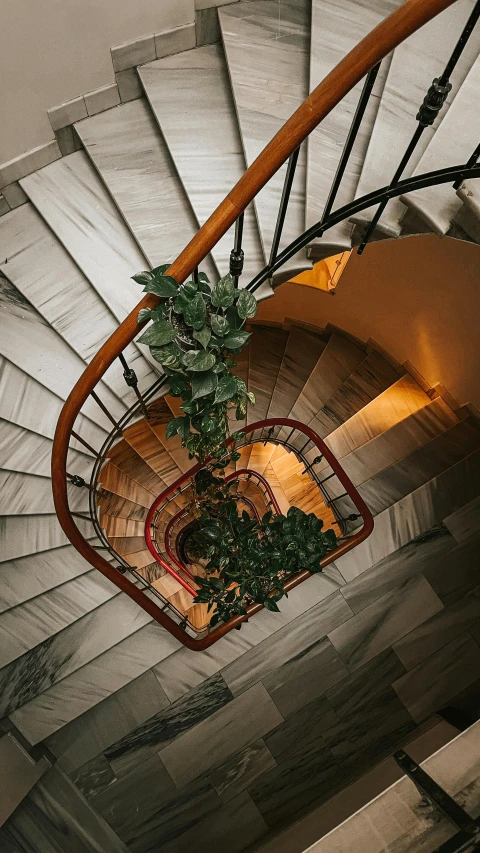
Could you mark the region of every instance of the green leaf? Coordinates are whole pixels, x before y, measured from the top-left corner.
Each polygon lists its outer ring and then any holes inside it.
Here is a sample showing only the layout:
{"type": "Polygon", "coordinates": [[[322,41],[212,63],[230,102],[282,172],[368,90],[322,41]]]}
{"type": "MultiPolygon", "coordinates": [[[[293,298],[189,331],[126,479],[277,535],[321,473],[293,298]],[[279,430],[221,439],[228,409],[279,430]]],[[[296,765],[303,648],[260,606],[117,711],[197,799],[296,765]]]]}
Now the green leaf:
{"type": "Polygon", "coordinates": [[[152,312],[149,308],[144,308],[139,311],[137,318],[137,323],[142,323],[152,318],[152,312]]]}
{"type": "Polygon", "coordinates": [[[193,337],[206,349],[209,343],[211,336],[211,331],[209,327],[205,325],[201,329],[193,331],[193,337]]]}
{"type": "Polygon", "coordinates": [[[182,361],[189,370],[196,372],[209,371],[215,365],[215,355],[204,350],[200,351],[193,350],[184,354],[182,361]]]}
{"type": "Polygon", "coordinates": [[[197,283],[195,281],[191,280],[183,284],[183,288],[186,294],[190,297],[194,296],[197,291],[198,287],[197,283]]]}
{"type": "Polygon", "coordinates": [[[202,272],[199,272],[198,275],[198,279],[200,283],[209,283],[209,279],[206,273],[202,272]]]}
{"type": "Polygon", "coordinates": [[[194,375],[192,379],[192,400],[202,397],[214,392],[218,383],[218,375],[212,372],[202,372],[194,375]]]}
{"type": "Polygon", "coordinates": [[[171,323],[165,320],[159,320],[151,325],[138,340],[138,342],[152,346],[163,346],[172,342],[176,336],[176,331],[171,323]]]}
{"type": "Polygon", "coordinates": [[[204,326],[206,318],[206,309],[205,302],[201,294],[197,293],[185,308],[183,314],[185,322],[196,330],[200,330],[204,326]]]}
{"type": "Polygon", "coordinates": [[[227,400],[231,400],[236,392],[236,384],[234,378],[230,376],[227,376],[220,380],[218,384],[215,395],[215,403],[223,402],[227,400]]]}
{"type": "Polygon", "coordinates": [[[144,271],[131,277],[134,281],[140,284],[145,285],[154,280],[154,276],[153,272],[148,271],[144,271]]]}
{"type": "Polygon", "coordinates": [[[189,433],[190,429],[190,422],[189,418],[185,417],[178,417],[171,420],[168,424],[166,430],[166,438],[169,439],[173,437],[177,434],[181,436],[182,439],[185,439],[189,433]]]}
{"type": "Polygon", "coordinates": [[[167,263],[152,269],[152,273],[157,277],[162,276],[171,265],[171,264],[167,263]]]}
{"type": "Polygon", "coordinates": [[[211,318],[211,328],[215,335],[222,337],[226,335],[229,330],[229,325],[228,320],[224,317],[220,315],[213,315],[211,318]]]}
{"type": "Polygon", "coordinates": [[[224,347],[228,349],[236,349],[243,346],[250,339],[251,333],[246,332],[239,330],[231,330],[226,336],[223,341],[224,347]]]}
{"type": "Polygon", "coordinates": [[[145,285],[144,292],[152,293],[163,298],[169,298],[177,295],[179,288],[178,284],[174,278],[170,276],[162,276],[149,281],[145,285]]]}
{"type": "Polygon", "coordinates": [[[234,281],[231,275],[227,274],[214,286],[211,299],[212,303],[215,307],[222,307],[227,308],[233,304],[235,293],[234,281]]]}
{"type": "Polygon", "coordinates": [[[264,605],[267,610],[274,612],[280,612],[280,610],[276,602],[273,598],[267,597],[263,602],[264,605]]]}
{"type": "Polygon", "coordinates": [[[242,319],[254,317],[257,312],[257,302],[254,295],[249,290],[244,289],[240,291],[236,307],[239,315],[242,319]]]}
{"type": "MultiPolygon", "coordinates": [[[[210,296],[212,288],[208,282],[209,281],[201,281],[200,279],[199,286],[199,291],[204,293],[210,296]]],[[[199,274],[202,275],[204,274],[199,274]]]]}
{"type": "Polygon", "coordinates": [[[188,307],[192,299],[187,295],[182,288],[178,293],[174,303],[174,309],[175,313],[179,314],[183,314],[188,307]]]}
{"type": "Polygon", "coordinates": [[[177,366],[180,362],[182,353],[178,346],[173,343],[168,344],[168,345],[161,347],[152,346],[150,349],[152,356],[158,363],[168,366],[177,366]]]}
{"type": "Polygon", "coordinates": [[[251,405],[255,405],[256,400],[255,395],[253,392],[247,391],[245,392],[248,400],[251,404],[251,405]]]}

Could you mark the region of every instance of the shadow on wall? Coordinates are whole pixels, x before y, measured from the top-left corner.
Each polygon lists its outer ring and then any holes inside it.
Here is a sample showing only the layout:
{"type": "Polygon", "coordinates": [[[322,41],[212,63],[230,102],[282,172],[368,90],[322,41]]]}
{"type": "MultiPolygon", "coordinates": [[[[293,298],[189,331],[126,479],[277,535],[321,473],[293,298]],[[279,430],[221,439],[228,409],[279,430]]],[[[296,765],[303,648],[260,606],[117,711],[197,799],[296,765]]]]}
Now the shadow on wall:
{"type": "Polygon", "coordinates": [[[401,363],[409,361],[432,387],[440,382],[460,405],[470,403],[480,411],[480,337],[479,328],[480,306],[480,246],[445,237],[441,239],[434,234],[372,243],[360,257],[353,251],[333,297],[329,294],[288,282],[276,290],[275,298],[260,303],[257,321],[282,321],[286,316],[324,327],[329,323],[340,327],[364,341],[372,338],[401,363]]]}

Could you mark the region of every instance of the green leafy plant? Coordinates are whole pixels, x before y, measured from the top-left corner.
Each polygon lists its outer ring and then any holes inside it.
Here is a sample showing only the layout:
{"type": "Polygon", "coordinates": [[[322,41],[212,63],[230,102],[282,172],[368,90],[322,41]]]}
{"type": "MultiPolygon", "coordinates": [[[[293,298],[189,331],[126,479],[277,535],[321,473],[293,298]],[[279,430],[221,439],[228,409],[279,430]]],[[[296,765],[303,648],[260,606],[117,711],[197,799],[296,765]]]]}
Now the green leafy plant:
{"type": "Polygon", "coordinates": [[[223,444],[229,436],[229,412],[235,410],[235,419],[240,420],[246,416],[247,401],[254,405],[255,399],[241,378],[234,375],[235,357],[249,341],[250,335],[245,329],[246,320],[255,316],[257,309],[256,299],[250,291],[236,289],[231,275],[226,275],[212,287],[204,273],[200,273],[198,284],[193,280],[180,284],[172,277],[164,274],[169,264],[133,276],[134,280],[143,286],[144,292],[155,294],[161,300],[154,309],[141,309],[138,321],[152,320],[151,324],[139,339],[139,343],[148,345],[153,358],[160,364],[169,378],[171,395],[182,399],[181,409],[184,414],[171,420],[167,427],[167,439],[178,434],[191,457],[203,462],[208,457],[218,459],[225,455],[223,444]]]}
{"type": "Polygon", "coordinates": [[[195,576],[199,589],[195,602],[208,604],[208,610],[214,610],[210,623],[211,627],[235,615],[245,615],[249,604],[255,602],[263,604],[268,610],[279,611],[278,602],[285,594],[284,582],[288,577],[304,569],[314,573],[322,571],[320,560],[329,551],[336,547],[336,536],[333,530],[322,531],[323,522],[312,513],[307,514],[297,507],[291,507],[286,516],[274,516],[268,511],[259,522],[245,511],[240,516],[234,499],[228,498],[217,505],[215,516],[205,513],[197,524],[187,549],[190,553],[208,560],[205,567],[205,577],[195,576]]]}

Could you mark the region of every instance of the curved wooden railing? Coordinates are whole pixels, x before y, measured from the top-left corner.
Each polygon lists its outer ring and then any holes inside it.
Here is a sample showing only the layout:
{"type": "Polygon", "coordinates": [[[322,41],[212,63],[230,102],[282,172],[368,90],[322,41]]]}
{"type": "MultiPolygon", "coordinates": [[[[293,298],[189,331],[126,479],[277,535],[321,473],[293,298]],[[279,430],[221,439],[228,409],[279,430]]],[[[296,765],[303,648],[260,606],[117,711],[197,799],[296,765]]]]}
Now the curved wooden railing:
{"type": "MultiPolygon", "coordinates": [[[[282,166],[316,127],[361,79],[403,41],[457,0],[406,0],[406,2],[375,28],[342,60],[301,105],[270,142],[166,272],[180,283],[201,263],[218,241],[235,222],[267,182],[282,166]]],[[[183,643],[193,648],[200,648],[199,643],[186,637],[181,628],[165,615],[159,607],[112,567],[88,542],[77,527],[68,504],[66,468],[68,450],[75,423],[83,405],[108,368],[140,331],[144,324],[136,322],[140,308],[154,308],[159,299],[149,293],[127,317],[94,357],[71,392],[62,410],[55,433],[52,455],[52,475],[54,502],[59,521],[67,537],[88,562],[134,599],[155,619],[162,624],[183,643]]]]}

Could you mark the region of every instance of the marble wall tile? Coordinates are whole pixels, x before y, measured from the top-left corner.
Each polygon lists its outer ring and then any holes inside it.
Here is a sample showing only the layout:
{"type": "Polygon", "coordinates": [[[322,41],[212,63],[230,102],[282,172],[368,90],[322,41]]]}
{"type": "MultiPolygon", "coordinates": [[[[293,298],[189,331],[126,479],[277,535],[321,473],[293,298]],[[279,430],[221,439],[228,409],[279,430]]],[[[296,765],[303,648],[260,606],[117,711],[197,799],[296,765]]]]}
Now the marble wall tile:
{"type": "MultiPolygon", "coordinates": [[[[0,418],[0,467],[8,470],[46,477],[50,477],[51,469],[51,461],[52,443],[49,439],[30,431],[23,429],[15,424],[0,418]]],[[[86,478],[90,476],[92,465],[92,457],[73,450],[69,452],[67,470],[77,473],[86,478]]]]}
{"type": "Polygon", "coordinates": [[[2,561],[11,561],[41,551],[47,551],[68,544],[67,538],[63,532],[55,515],[47,516],[28,516],[6,516],[0,517],[0,536],[2,543],[2,561]]]}
{"type": "Polygon", "coordinates": [[[313,642],[324,636],[335,627],[351,617],[351,611],[340,593],[334,593],[308,610],[301,616],[278,631],[268,639],[223,669],[223,675],[232,692],[237,695],[270,673],[271,671],[294,658],[313,642]]]}
{"type": "Polygon", "coordinates": [[[457,601],[429,619],[409,634],[393,645],[393,650],[407,669],[412,669],[443,646],[463,633],[480,621],[480,601],[474,592],[470,592],[457,601]]]}
{"type": "Polygon", "coordinates": [[[233,696],[220,675],[215,675],[203,684],[198,691],[192,692],[158,713],[133,730],[105,751],[106,756],[118,777],[143,761],[143,755],[158,752],[161,748],[209,717],[216,711],[233,700],[233,696]]]}
{"type": "Polygon", "coordinates": [[[156,58],[160,59],[167,56],[189,50],[196,46],[195,27],[195,23],[191,23],[173,29],[155,34],[155,46],[156,58]]]}
{"type": "Polygon", "coordinates": [[[14,209],[22,205],[28,201],[26,194],[25,194],[17,181],[2,189],[2,194],[11,209],[14,209]]]}
{"type": "MultiPolygon", "coordinates": [[[[53,500],[50,478],[5,470],[0,470],[0,515],[28,515],[53,514],[55,510],[53,500]]],[[[88,494],[83,490],[68,488],[70,508],[74,511],[83,512],[88,509],[88,494]]]]}
{"type": "MultiPolygon", "coordinates": [[[[271,0],[234,4],[219,8],[221,28],[247,164],[250,165],[284,123],[308,95],[309,34],[310,3],[305,0],[294,2],[283,2],[280,6],[271,0]]],[[[269,253],[282,191],[285,172],[283,167],[256,198],[256,206],[264,248],[269,253]]],[[[305,154],[301,149],[282,238],[282,247],[304,230],[305,154]]]]}
{"type": "Polygon", "coordinates": [[[444,526],[438,526],[425,534],[413,540],[349,581],[342,588],[342,593],[354,613],[359,612],[385,594],[392,591],[400,583],[425,571],[429,565],[435,566],[439,557],[451,551],[455,546],[455,542],[444,526]]]}
{"type": "Polygon", "coordinates": [[[328,634],[330,640],[350,670],[355,670],[443,608],[442,602],[422,575],[405,581],[328,634]]]}
{"type": "Polygon", "coordinates": [[[60,158],[61,153],[56,140],[54,140],[38,147],[0,166],[0,189],[11,184],[60,158]]]}
{"type": "Polygon", "coordinates": [[[293,327],[290,331],[268,410],[268,417],[285,417],[292,409],[297,399],[316,364],[326,346],[326,341],[312,333],[293,327]]]}
{"type": "Polygon", "coordinates": [[[261,739],[255,743],[248,746],[212,774],[208,779],[224,803],[228,802],[245,789],[254,781],[264,773],[276,766],[276,762],[270,751],[266,746],[264,740],[261,739]]]}
{"type": "Polygon", "coordinates": [[[288,339],[289,333],[281,329],[269,328],[258,328],[253,335],[250,344],[249,390],[255,394],[255,406],[248,405],[248,411],[247,418],[250,422],[265,419],[273,393],[288,339]]]}
{"type": "Polygon", "coordinates": [[[11,716],[12,721],[32,744],[38,743],[143,673],[178,648],[178,641],[155,623],[150,623],[106,652],[68,676],[13,712],[11,716]]]}
{"type": "Polygon", "coordinates": [[[480,497],[477,497],[444,519],[444,523],[457,542],[462,542],[480,531],[480,497]]]}
{"type": "Polygon", "coordinates": [[[443,602],[447,605],[456,601],[468,591],[477,586],[478,578],[478,563],[480,552],[480,535],[474,535],[437,560],[435,564],[425,568],[425,576],[443,602]]]}
{"type": "Polygon", "coordinates": [[[354,672],[326,691],[326,697],[340,719],[351,716],[365,709],[390,687],[391,683],[405,673],[405,668],[391,649],[387,649],[354,672]]]}
{"type": "MultiPolygon", "coordinates": [[[[102,87],[84,95],[85,104],[88,115],[91,116],[120,104],[120,97],[117,84],[113,83],[102,87]]],[[[84,118],[87,116],[83,115],[79,118],[84,118]]],[[[80,120],[75,118],[75,121],[80,120]]]]}
{"type": "Polygon", "coordinates": [[[328,639],[325,637],[313,642],[281,666],[264,676],[263,682],[283,716],[286,718],[314,700],[322,696],[331,686],[344,679],[349,674],[345,665],[328,639]]]}
{"type": "Polygon", "coordinates": [[[415,720],[420,721],[424,719],[431,713],[440,708],[459,692],[475,681],[480,677],[480,648],[468,632],[452,641],[393,683],[394,689],[415,720]]]}
{"type": "Polygon", "coordinates": [[[104,755],[99,755],[87,762],[80,768],[71,775],[72,781],[88,800],[98,794],[116,780],[110,765],[104,755]]]}
{"type": "Polygon", "coordinates": [[[228,849],[229,853],[238,853],[260,839],[267,830],[267,826],[247,792],[240,794],[217,811],[211,816],[206,817],[166,845],[162,846],[162,853],[188,853],[193,849],[199,853],[211,853],[218,850],[228,849]]]}
{"type": "Polygon", "coordinates": [[[179,789],[195,779],[219,767],[240,750],[250,745],[281,723],[283,719],[263,685],[257,684],[230,702],[162,749],[159,756],[179,789]],[[229,734],[233,727],[236,732],[233,740],[229,734]],[[191,762],[194,754],[195,761],[191,762]]]}
{"type": "MultiPolygon", "coordinates": [[[[86,149],[118,207],[109,201],[108,217],[112,221],[114,211],[118,222],[112,223],[114,230],[109,240],[114,244],[107,252],[115,251],[117,268],[125,284],[133,273],[145,268],[145,260],[130,235],[122,236],[126,226],[120,220],[119,210],[152,266],[174,260],[197,231],[198,226],[165,145],[146,102],[142,99],[123,105],[121,109],[107,111],[78,124],[76,128],[86,149]]],[[[129,299],[122,304],[131,311],[143,295],[138,285],[129,281],[128,286],[129,299]]],[[[214,268],[208,261],[202,266],[210,277],[215,276],[214,268]]],[[[92,177],[93,167],[88,164],[89,184],[91,192],[95,191],[92,177]]],[[[88,169],[82,160],[81,167],[81,176],[88,169]]],[[[111,287],[112,277],[109,273],[108,278],[111,287]]]]}
{"type": "Polygon", "coordinates": [[[119,92],[120,97],[122,104],[141,97],[143,93],[141,83],[135,68],[130,68],[115,74],[115,78],[119,92]]]}
{"type": "Polygon", "coordinates": [[[4,216],[6,214],[10,211],[10,207],[6,199],[3,194],[0,194],[0,216],[4,216]]]}
{"type": "Polygon", "coordinates": [[[113,744],[168,706],[169,700],[150,669],[148,670],[50,736],[45,743],[48,748],[56,757],[58,764],[68,773],[78,770],[113,744]]]}
{"type": "MultiPolygon", "coordinates": [[[[243,176],[246,166],[223,50],[220,45],[185,52],[144,66],[139,72],[150,104],[160,127],[197,220],[202,225],[230,191],[232,186],[243,176]],[[194,153],[186,142],[185,129],[193,124],[196,129],[196,144],[194,153]],[[204,116],[207,108],[211,120],[205,123],[204,116]]],[[[254,208],[250,205],[245,212],[243,242],[245,257],[244,272],[239,281],[247,283],[264,265],[265,261],[259,237],[254,208]]],[[[234,229],[230,228],[211,251],[218,269],[223,274],[228,270],[230,253],[234,239],[234,229]]]]}
{"type": "Polygon", "coordinates": [[[63,127],[73,124],[74,122],[86,117],[87,113],[86,103],[82,95],[74,99],[46,111],[49,118],[52,129],[55,131],[63,127]]]}
{"type": "Polygon", "coordinates": [[[119,72],[142,64],[150,61],[156,57],[154,35],[148,35],[115,47],[111,48],[111,54],[114,71],[119,72]]]}
{"type": "Polygon", "coordinates": [[[214,43],[220,41],[221,37],[220,27],[216,8],[212,8],[201,10],[197,10],[196,17],[196,36],[197,46],[209,45],[214,43]]]}
{"type": "Polygon", "coordinates": [[[338,717],[328,701],[322,696],[296,712],[264,737],[266,745],[277,762],[293,762],[296,755],[299,759],[310,751],[322,750],[325,745],[322,735],[323,731],[327,730],[338,722],[338,717]]]}
{"type": "Polygon", "coordinates": [[[352,579],[402,546],[430,529],[452,512],[478,495],[478,481],[480,474],[480,453],[477,451],[445,471],[433,480],[422,486],[376,517],[374,532],[368,539],[353,550],[336,561],[337,566],[347,581],[352,579]]]}
{"type": "Polygon", "coordinates": [[[55,131],[55,137],[61,152],[62,156],[66,156],[80,150],[82,146],[74,128],[72,124],[55,131]]]}

